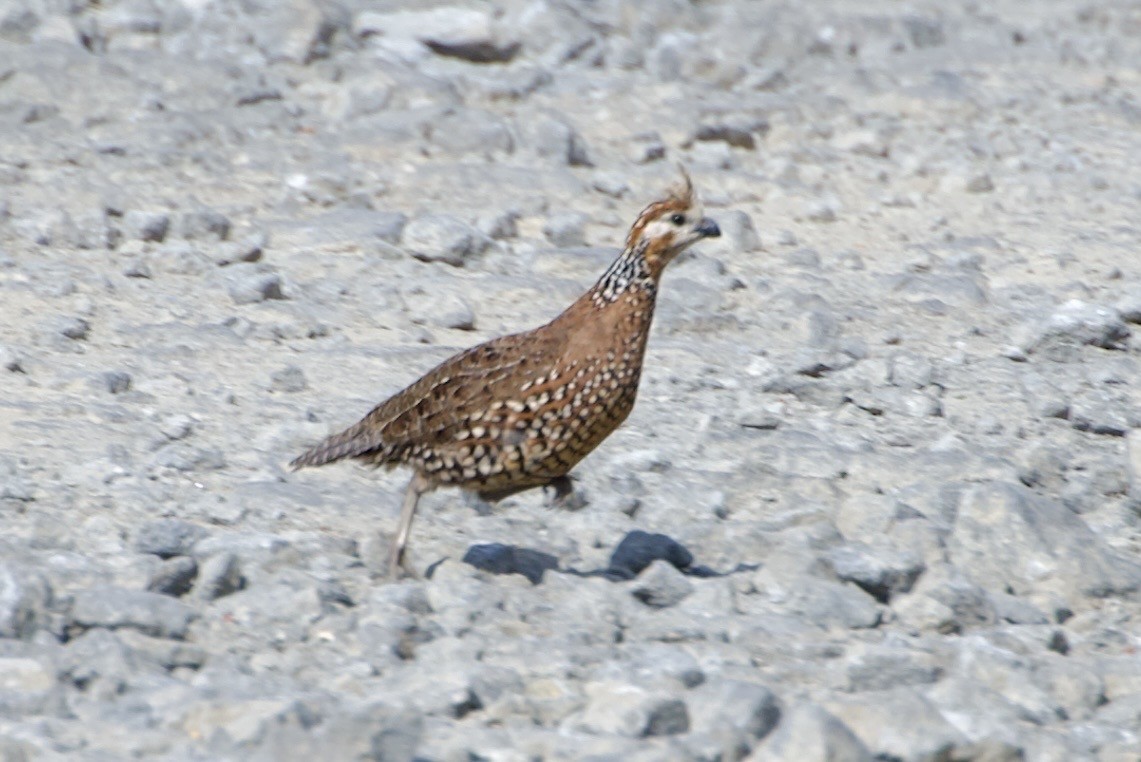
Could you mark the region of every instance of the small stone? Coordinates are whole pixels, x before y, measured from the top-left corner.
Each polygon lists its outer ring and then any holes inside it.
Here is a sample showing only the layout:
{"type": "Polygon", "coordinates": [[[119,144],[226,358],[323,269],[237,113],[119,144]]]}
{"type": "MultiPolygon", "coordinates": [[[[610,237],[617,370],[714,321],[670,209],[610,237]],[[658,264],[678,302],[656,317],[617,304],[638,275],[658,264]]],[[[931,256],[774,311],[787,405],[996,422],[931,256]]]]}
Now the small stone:
{"type": "Polygon", "coordinates": [[[752,150],[756,147],[756,135],[763,137],[768,133],[770,128],[767,120],[746,118],[742,119],[727,118],[722,120],[704,123],[698,127],[693,138],[698,141],[720,141],[732,146],[752,150]]]}
{"type": "Polygon", "coordinates": [[[189,555],[197,542],[209,535],[209,531],[199,525],[177,519],[168,518],[155,520],[146,523],[140,528],[135,537],[134,546],[138,552],[156,555],[165,560],[172,557],[189,555]]]}
{"type": "Polygon", "coordinates": [[[1117,311],[1075,299],[1067,302],[1054,310],[1043,325],[1033,326],[1028,340],[1021,344],[1030,353],[1044,351],[1062,358],[1057,352],[1067,346],[1091,345],[1107,349],[1121,349],[1130,332],[1117,311]]]}
{"type": "Polygon", "coordinates": [[[124,233],[129,239],[154,242],[162,242],[167,236],[170,226],[170,218],[168,214],[160,212],[149,212],[137,210],[130,210],[122,217],[124,233]]]}
{"type": "Polygon", "coordinates": [[[615,735],[633,738],[646,737],[652,732],[656,735],[685,733],[690,725],[687,707],[684,702],[676,698],[648,692],[636,686],[614,682],[600,682],[586,685],[586,691],[589,698],[586,706],[572,726],[579,731],[597,735],[615,735]]]}
{"type": "Polygon", "coordinates": [[[637,599],[651,608],[668,608],[679,603],[694,591],[694,585],[671,563],[659,559],[652,562],[637,578],[631,593],[637,599]]]}
{"type": "Polygon", "coordinates": [[[217,266],[226,266],[240,262],[257,262],[261,260],[268,241],[268,234],[259,231],[248,235],[238,241],[222,241],[206,251],[217,266]]]}
{"type": "Polygon", "coordinates": [[[800,762],[810,760],[828,760],[832,762],[873,762],[873,757],[866,747],[845,724],[818,706],[810,704],[798,704],[785,713],[775,731],[745,759],[749,762],[800,762]]]}
{"type": "Polygon", "coordinates": [[[181,597],[191,590],[198,573],[198,563],[193,557],[185,556],[175,556],[166,560],[158,566],[148,581],[147,590],[169,596],[181,597]]]}
{"type": "Polygon", "coordinates": [[[55,693],[57,684],[55,673],[36,659],[21,657],[0,657],[0,716],[10,718],[25,714],[34,715],[43,712],[55,693]]]}
{"type": "Polygon", "coordinates": [[[249,264],[233,265],[230,269],[228,292],[235,304],[242,305],[259,303],[268,300],[281,300],[286,298],[282,289],[282,279],[277,273],[260,270],[258,265],[249,264]]]}
{"type": "Polygon", "coordinates": [[[201,599],[209,601],[224,597],[244,588],[245,584],[237,555],[233,553],[226,552],[217,554],[209,557],[200,565],[198,577],[194,587],[194,595],[201,599]]]}
{"type": "Polygon", "coordinates": [[[837,217],[837,203],[832,201],[822,200],[819,200],[809,203],[804,212],[806,218],[813,222],[828,223],[836,221],[837,217]]]}
{"type": "Polygon", "coordinates": [[[970,193],[987,193],[993,191],[995,187],[991,178],[988,174],[984,174],[974,176],[968,179],[966,183],[966,190],[970,193]]]}
{"type": "Polygon", "coordinates": [[[123,275],[129,278],[148,279],[152,278],[153,274],[151,269],[145,260],[141,259],[135,259],[128,264],[123,270],[123,275]]]}
{"type": "Polygon", "coordinates": [[[228,239],[230,233],[231,225],[229,218],[215,210],[206,208],[182,214],[179,223],[179,234],[186,240],[211,240],[224,241],[228,239]]]}
{"type": "Polygon", "coordinates": [[[52,587],[45,576],[16,563],[0,562],[0,638],[22,639],[31,637],[37,630],[46,624],[48,617],[48,606],[52,599],[52,587]]]}
{"type": "Polygon", "coordinates": [[[104,373],[99,376],[99,383],[105,390],[111,394],[116,395],[124,393],[130,390],[132,381],[130,374],[122,371],[110,371],[104,373]]]}
{"type": "Polygon", "coordinates": [[[521,214],[514,210],[503,211],[482,216],[476,221],[476,229],[481,233],[491,239],[498,240],[515,238],[518,234],[517,222],[521,214]]]}
{"type": "Polygon", "coordinates": [[[403,231],[403,247],[416,259],[427,262],[441,262],[457,267],[462,267],[468,259],[482,253],[489,244],[488,239],[473,228],[455,217],[443,214],[429,214],[415,218],[406,225],[403,231]]]}
{"type": "Polygon", "coordinates": [[[631,161],[638,164],[646,164],[663,159],[666,155],[666,147],[657,131],[635,135],[629,154],[631,161]]]}
{"type": "Polygon", "coordinates": [[[60,335],[68,339],[75,341],[85,341],[89,336],[91,327],[87,320],[76,317],[60,318],[54,322],[55,331],[60,335]]]}
{"type": "Polygon", "coordinates": [[[581,246],[585,244],[585,227],[589,219],[585,214],[574,212],[564,212],[554,215],[548,219],[543,228],[543,232],[547,239],[555,246],[562,248],[581,246]]]}
{"type": "Polygon", "coordinates": [[[842,580],[854,582],[881,603],[888,603],[893,595],[909,592],[917,577],[926,569],[921,557],[908,553],[903,553],[881,548],[874,549],[861,543],[849,543],[829,550],[827,559],[837,576],[842,580]]]}
{"type": "Polygon", "coordinates": [[[946,38],[942,21],[937,18],[914,16],[906,16],[903,23],[912,45],[919,49],[944,45],[946,38]]]}
{"type": "Polygon", "coordinates": [[[0,344],[0,368],[8,372],[19,373],[25,372],[22,359],[18,353],[12,347],[0,344]]]}
{"type": "Polygon", "coordinates": [[[551,157],[563,164],[571,166],[592,166],[585,141],[577,131],[568,123],[553,115],[542,115],[535,120],[532,137],[534,148],[539,155],[551,157]]]}
{"type": "Polygon", "coordinates": [[[70,624],[80,629],[103,627],[110,629],[131,628],[156,637],[180,639],[185,637],[190,623],[197,615],[194,609],[169,597],[157,593],[106,587],[78,591],[75,595],[70,614],[70,624]]]}
{"type": "Polygon", "coordinates": [[[630,192],[630,188],[621,175],[609,173],[598,173],[592,179],[591,184],[593,189],[611,198],[620,199],[630,192]]]}
{"type": "Polygon", "coordinates": [[[552,555],[531,549],[497,543],[470,546],[461,560],[473,567],[496,574],[519,574],[525,577],[533,584],[540,584],[546,571],[558,568],[558,560],[552,555]]]}
{"type": "Polygon", "coordinates": [[[1124,295],[1115,303],[1114,308],[1120,315],[1123,320],[1129,323],[1137,324],[1141,323],[1141,287],[1136,287],[1124,295]]]}
{"type": "Polygon", "coordinates": [[[309,387],[303,370],[298,366],[290,365],[271,374],[270,390],[275,392],[294,393],[301,392],[309,387]]]}

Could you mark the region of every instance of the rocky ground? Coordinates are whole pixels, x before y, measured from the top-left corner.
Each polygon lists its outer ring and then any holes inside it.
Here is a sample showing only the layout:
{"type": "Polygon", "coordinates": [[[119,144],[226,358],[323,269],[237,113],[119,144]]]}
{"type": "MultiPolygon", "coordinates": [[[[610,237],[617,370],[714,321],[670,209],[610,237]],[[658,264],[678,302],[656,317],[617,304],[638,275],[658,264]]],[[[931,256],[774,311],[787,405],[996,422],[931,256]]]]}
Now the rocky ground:
{"type": "Polygon", "coordinates": [[[1141,227],[1141,7],[1135,2],[858,3],[506,0],[452,4],[362,0],[257,2],[5,0],[0,22],[0,760],[778,760],[1135,761],[1141,758],[1141,401],[1141,227]],[[585,508],[551,512],[538,492],[503,501],[489,514],[447,490],[423,500],[410,550],[421,580],[380,579],[406,476],[344,465],[290,474],[283,464],[459,348],[549,319],[602,272],[638,211],[676,177],[679,161],[689,169],[723,232],[667,272],[638,406],[628,423],[577,469],[585,508]]]}

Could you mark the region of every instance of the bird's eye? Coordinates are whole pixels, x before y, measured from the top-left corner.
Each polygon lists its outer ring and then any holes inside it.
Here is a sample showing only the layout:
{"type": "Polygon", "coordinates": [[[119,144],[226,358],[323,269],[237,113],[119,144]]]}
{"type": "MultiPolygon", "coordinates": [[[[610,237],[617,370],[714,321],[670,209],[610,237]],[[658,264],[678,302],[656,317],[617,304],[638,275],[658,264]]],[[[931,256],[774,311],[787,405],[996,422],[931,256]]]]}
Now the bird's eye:
{"type": "Polygon", "coordinates": [[[675,225],[680,226],[685,223],[685,215],[678,213],[674,213],[670,218],[671,223],[675,225]]]}

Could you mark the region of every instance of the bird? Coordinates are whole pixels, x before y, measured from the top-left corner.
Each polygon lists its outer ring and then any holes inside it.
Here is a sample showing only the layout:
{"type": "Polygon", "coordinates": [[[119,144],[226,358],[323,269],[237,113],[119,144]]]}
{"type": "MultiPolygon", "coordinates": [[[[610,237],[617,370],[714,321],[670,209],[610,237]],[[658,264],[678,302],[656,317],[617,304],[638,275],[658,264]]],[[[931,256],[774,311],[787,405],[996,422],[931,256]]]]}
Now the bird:
{"type": "Polygon", "coordinates": [[[682,169],[682,181],[644,208],[629,230],[623,250],[593,285],[558,316],[538,328],[493,339],[452,356],[373,409],[357,423],[312,447],[289,463],[293,470],[351,459],[376,467],[406,466],[412,470],[389,556],[389,576],[399,577],[419,497],[439,487],[456,487],[491,503],[535,487],[553,488],[556,505],[574,492],[569,472],[624,422],[634,406],[662,274],[667,265],[696,242],[722,235],[718,224],[706,216],[689,175],[682,169]]]}

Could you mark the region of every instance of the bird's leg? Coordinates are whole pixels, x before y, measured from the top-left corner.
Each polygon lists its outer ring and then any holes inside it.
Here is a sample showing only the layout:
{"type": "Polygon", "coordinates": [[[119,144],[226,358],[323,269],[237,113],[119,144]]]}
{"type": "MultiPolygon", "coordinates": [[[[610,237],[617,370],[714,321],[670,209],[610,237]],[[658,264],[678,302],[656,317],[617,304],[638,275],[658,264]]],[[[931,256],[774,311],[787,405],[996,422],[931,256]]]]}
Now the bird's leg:
{"type": "Polygon", "coordinates": [[[545,492],[548,488],[554,492],[548,498],[548,504],[553,508],[574,511],[581,509],[588,503],[581,491],[575,489],[572,476],[568,474],[551,480],[544,487],[545,492]]]}
{"type": "Polygon", "coordinates": [[[419,498],[429,487],[427,480],[419,474],[415,474],[410,481],[405,494],[401,514],[400,523],[392,545],[389,563],[389,574],[392,579],[397,579],[403,564],[403,557],[419,498]]]}

